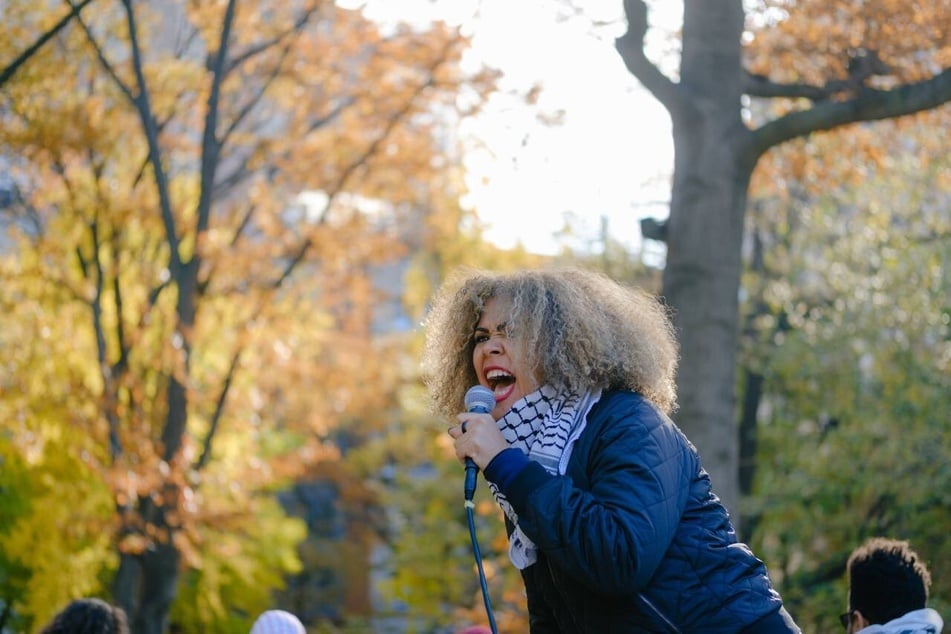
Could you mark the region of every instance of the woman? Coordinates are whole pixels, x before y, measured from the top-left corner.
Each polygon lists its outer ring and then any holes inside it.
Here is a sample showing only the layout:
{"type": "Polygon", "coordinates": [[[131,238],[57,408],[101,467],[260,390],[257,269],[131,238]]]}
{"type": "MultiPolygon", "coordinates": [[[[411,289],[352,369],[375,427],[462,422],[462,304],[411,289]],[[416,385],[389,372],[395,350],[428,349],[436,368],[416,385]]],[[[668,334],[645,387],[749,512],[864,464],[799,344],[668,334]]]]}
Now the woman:
{"type": "Polygon", "coordinates": [[[438,293],[428,320],[424,368],[436,411],[459,422],[449,429],[458,459],[471,458],[481,470],[504,513],[511,561],[520,569],[525,585],[532,633],[695,632],[799,632],[770,583],[764,564],[737,540],[726,511],[714,494],[695,448],[666,415],[675,407],[676,340],[664,307],[649,294],[622,286],[599,274],[573,269],[499,274],[471,271],[451,281],[438,293]],[[493,390],[496,405],[490,414],[460,412],[466,391],[476,383],[493,390]]]}

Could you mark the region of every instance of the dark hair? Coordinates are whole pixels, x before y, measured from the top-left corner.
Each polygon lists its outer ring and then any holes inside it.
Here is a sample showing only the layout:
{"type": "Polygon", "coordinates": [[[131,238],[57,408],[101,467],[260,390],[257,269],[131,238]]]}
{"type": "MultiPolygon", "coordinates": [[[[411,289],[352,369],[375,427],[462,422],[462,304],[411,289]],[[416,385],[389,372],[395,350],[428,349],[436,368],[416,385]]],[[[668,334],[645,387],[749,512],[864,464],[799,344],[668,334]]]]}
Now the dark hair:
{"type": "Polygon", "coordinates": [[[926,607],[931,580],[928,570],[915,551],[911,549],[907,541],[882,538],[871,538],[853,551],[848,560],[847,567],[849,579],[849,608],[860,612],[872,624],[884,624],[909,612],[926,607]]]}
{"type": "Polygon", "coordinates": [[[121,608],[110,604],[98,598],[85,598],[72,601],[54,617],[52,621],[41,630],[39,634],[130,634],[125,611],[121,608]]]}

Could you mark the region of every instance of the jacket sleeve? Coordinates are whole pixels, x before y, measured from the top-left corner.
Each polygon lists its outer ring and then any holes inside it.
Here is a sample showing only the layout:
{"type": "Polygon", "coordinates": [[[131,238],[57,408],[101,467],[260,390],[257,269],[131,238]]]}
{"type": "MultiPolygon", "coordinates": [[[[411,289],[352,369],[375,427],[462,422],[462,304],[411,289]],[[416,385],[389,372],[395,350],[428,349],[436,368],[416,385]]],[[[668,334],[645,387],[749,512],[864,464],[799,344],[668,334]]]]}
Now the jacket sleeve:
{"type": "Polygon", "coordinates": [[[521,528],[546,555],[551,563],[597,592],[609,594],[627,594],[641,590],[650,580],[673,539],[687,500],[695,464],[694,455],[687,440],[672,422],[645,401],[633,398],[621,400],[625,407],[606,407],[606,412],[591,412],[585,434],[595,434],[585,455],[572,454],[572,460],[588,460],[583,467],[587,481],[584,488],[577,486],[570,476],[552,476],[533,461],[515,477],[504,492],[518,515],[521,528]]]}

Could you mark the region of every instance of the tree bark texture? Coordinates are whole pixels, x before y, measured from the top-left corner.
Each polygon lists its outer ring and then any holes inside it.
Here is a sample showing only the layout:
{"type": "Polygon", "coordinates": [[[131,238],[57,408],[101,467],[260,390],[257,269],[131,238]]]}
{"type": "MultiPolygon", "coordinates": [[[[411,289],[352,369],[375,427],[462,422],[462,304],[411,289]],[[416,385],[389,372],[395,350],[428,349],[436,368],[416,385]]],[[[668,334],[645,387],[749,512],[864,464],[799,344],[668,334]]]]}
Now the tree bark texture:
{"type": "Polygon", "coordinates": [[[640,2],[626,2],[630,31],[618,41],[618,49],[629,69],[652,91],[671,113],[674,135],[675,161],[673,189],[666,235],[667,255],[662,294],[671,308],[681,347],[678,386],[679,408],[674,417],[700,452],[703,465],[710,474],[714,489],[730,511],[735,511],[738,494],[734,391],[743,218],[750,168],[742,158],[750,133],[740,118],[742,90],[740,39],[744,23],[741,1],[729,2],[686,2],[684,18],[684,37],[680,83],[674,84],[661,75],[643,55],[642,44],[646,26],[646,7],[640,2]]]}
{"type": "Polygon", "coordinates": [[[853,91],[832,102],[823,87],[773,84],[768,78],[755,78],[745,71],[741,44],[745,18],[742,0],[685,0],[684,8],[680,81],[667,78],[644,54],[644,38],[648,27],[647,5],[641,0],[624,0],[629,30],[616,40],[616,48],[629,71],[666,107],[672,119],[675,156],[670,212],[663,234],[668,247],[662,294],[674,313],[674,320],[681,347],[678,383],[679,410],[674,414],[677,421],[697,447],[716,491],[739,527],[739,460],[735,377],[739,326],[739,303],[744,226],[749,182],[757,161],[769,149],[790,140],[851,123],[897,117],[933,108],[951,101],[951,69],[945,69],[930,79],[879,91],[858,82],[853,91]],[[812,104],[752,129],[741,120],[744,95],[757,97],[820,95],[812,104]]]}
{"type": "Polygon", "coordinates": [[[171,605],[176,595],[179,580],[181,555],[173,544],[158,544],[141,554],[122,554],[114,585],[115,600],[129,615],[130,630],[138,634],[164,634],[168,627],[168,617],[171,605]]]}

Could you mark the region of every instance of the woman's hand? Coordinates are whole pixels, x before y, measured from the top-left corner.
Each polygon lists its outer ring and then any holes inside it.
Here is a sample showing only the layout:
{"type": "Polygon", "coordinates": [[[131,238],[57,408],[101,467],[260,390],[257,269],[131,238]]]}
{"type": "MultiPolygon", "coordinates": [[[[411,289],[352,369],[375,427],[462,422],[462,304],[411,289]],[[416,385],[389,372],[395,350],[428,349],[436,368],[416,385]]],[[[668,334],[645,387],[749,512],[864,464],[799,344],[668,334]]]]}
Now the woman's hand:
{"type": "Polygon", "coordinates": [[[508,444],[491,415],[486,413],[464,412],[457,416],[459,424],[449,428],[448,433],[454,440],[454,448],[458,459],[462,462],[469,456],[482,471],[498,453],[507,448],[508,444]]]}

